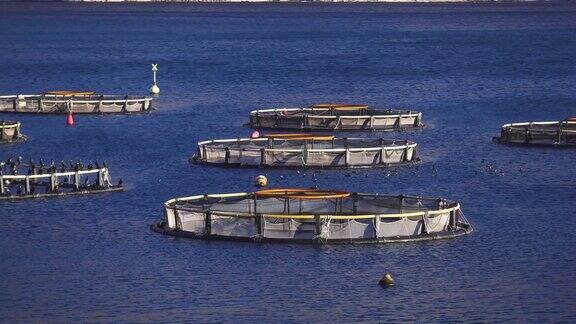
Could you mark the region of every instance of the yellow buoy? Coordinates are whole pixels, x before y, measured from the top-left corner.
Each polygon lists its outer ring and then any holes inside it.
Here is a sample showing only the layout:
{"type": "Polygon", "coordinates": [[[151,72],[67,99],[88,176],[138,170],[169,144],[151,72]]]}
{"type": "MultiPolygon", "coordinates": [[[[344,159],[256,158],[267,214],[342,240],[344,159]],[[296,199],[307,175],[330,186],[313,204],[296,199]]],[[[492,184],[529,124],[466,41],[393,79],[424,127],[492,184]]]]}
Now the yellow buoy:
{"type": "Polygon", "coordinates": [[[385,273],[383,277],[380,280],[378,284],[383,287],[387,287],[394,286],[394,280],[391,274],[392,273],[385,273]]]}
{"type": "Polygon", "coordinates": [[[266,177],[263,175],[259,175],[256,179],[256,186],[260,187],[264,187],[266,186],[268,181],[266,177]]]}

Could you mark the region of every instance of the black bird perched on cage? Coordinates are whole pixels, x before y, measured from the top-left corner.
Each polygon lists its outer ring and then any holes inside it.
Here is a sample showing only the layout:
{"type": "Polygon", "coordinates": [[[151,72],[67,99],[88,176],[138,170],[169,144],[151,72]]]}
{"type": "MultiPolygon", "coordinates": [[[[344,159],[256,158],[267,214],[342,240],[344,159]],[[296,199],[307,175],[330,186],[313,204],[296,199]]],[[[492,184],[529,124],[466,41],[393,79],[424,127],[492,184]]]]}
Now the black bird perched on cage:
{"type": "Polygon", "coordinates": [[[66,173],[66,167],[64,166],[66,166],[64,162],[65,161],[61,161],[61,165],[60,172],[64,173],[65,171],[66,173]]]}
{"type": "Polygon", "coordinates": [[[35,174],[36,172],[36,166],[32,159],[30,157],[29,164],[30,162],[30,166],[31,174],[35,174]]]}
{"type": "Polygon", "coordinates": [[[123,184],[123,180],[121,179],[119,179],[118,184],[118,186],[122,186],[123,184]]]}
{"type": "Polygon", "coordinates": [[[89,161],[88,167],[87,165],[88,170],[92,170],[93,168],[93,166],[92,161],[89,161]]]}
{"type": "Polygon", "coordinates": [[[11,171],[13,175],[17,175],[18,172],[16,163],[14,162],[12,162],[10,166],[11,167],[11,171]]]}
{"type": "Polygon", "coordinates": [[[40,163],[39,174],[43,174],[44,173],[44,169],[45,165],[42,159],[40,159],[40,163]]]}

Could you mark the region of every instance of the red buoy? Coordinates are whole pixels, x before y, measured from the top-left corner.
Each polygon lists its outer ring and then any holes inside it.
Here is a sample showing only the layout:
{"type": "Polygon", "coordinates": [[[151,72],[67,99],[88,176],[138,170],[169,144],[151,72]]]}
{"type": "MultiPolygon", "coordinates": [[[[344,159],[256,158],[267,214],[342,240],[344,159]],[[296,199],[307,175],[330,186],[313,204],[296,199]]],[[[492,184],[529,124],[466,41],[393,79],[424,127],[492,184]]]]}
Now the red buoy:
{"type": "Polygon", "coordinates": [[[69,112],[67,115],[66,121],[66,125],[68,126],[72,126],[74,123],[72,112],[69,112]]]}
{"type": "Polygon", "coordinates": [[[252,139],[259,138],[260,136],[260,134],[258,130],[253,130],[250,134],[250,138],[252,139]]]}

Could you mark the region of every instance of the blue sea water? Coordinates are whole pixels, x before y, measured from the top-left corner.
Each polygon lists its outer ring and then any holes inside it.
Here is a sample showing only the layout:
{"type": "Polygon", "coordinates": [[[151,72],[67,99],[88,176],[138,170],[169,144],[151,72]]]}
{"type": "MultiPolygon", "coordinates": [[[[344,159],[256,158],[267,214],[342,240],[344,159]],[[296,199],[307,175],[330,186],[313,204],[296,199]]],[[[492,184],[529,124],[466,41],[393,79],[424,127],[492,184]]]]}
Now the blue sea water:
{"type": "Polygon", "coordinates": [[[576,114],[576,4],[564,2],[513,4],[113,4],[0,3],[0,94],[34,93],[55,89],[89,89],[108,94],[145,94],[150,83],[150,63],[158,63],[160,94],[152,114],[131,116],[76,116],[74,128],[65,127],[65,116],[0,116],[21,121],[27,143],[0,146],[0,159],[16,156],[61,160],[107,160],[114,179],[123,178],[127,190],[121,193],[0,203],[0,322],[329,322],[465,321],[470,322],[539,321],[576,322],[576,174],[574,150],[499,146],[490,141],[504,122],[561,119],[576,114]],[[457,200],[476,229],[472,235],[447,241],[382,245],[310,246],[195,241],[158,235],[147,227],[162,216],[162,202],[170,198],[201,193],[251,191],[254,176],[265,172],[274,187],[313,186],[354,191],[433,196],[457,200]],[[416,140],[423,161],[419,168],[399,168],[397,174],[384,170],[316,171],[317,183],[310,172],[221,169],[187,164],[198,140],[246,136],[249,130],[242,127],[251,109],[259,107],[296,106],[326,101],[363,103],[423,111],[426,129],[420,132],[370,133],[366,136],[416,140]],[[394,274],[397,286],[384,290],[376,283],[387,270],[394,274]]]}

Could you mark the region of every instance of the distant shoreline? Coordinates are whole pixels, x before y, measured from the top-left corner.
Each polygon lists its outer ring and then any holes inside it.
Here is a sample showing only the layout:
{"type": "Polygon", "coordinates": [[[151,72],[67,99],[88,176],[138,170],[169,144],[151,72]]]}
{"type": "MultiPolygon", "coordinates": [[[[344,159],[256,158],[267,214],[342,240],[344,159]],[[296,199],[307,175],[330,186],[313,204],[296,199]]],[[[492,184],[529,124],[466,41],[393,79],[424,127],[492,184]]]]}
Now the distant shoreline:
{"type": "MultiPolygon", "coordinates": [[[[122,3],[166,3],[171,2],[188,3],[241,3],[245,2],[264,3],[508,3],[529,2],[533,3],[542,2],[550,3],[551,2],[564,2],[561,0],[52,0],[55,2],[73,2],[122,3]]],[[[45,3],[50,1],[41,1],[45,3]]]]}

